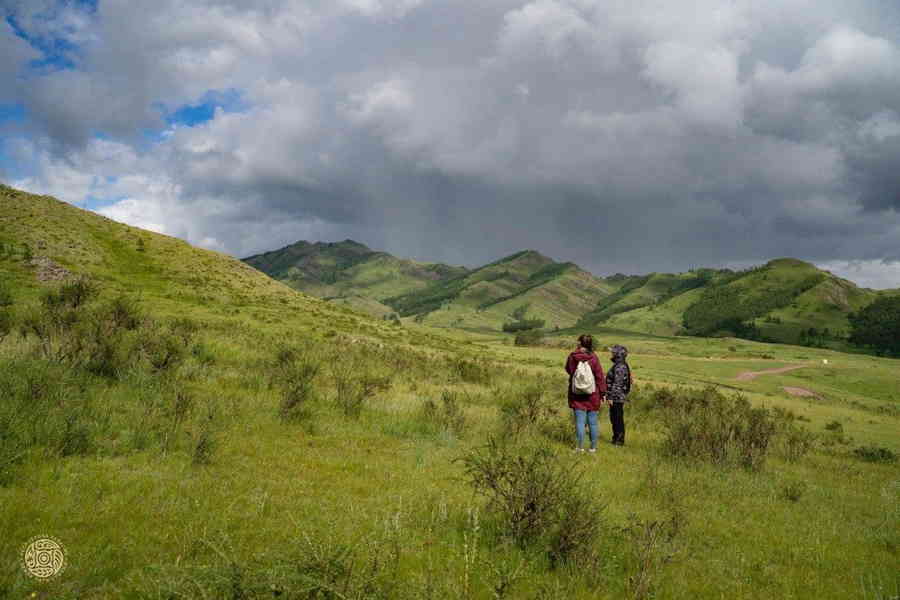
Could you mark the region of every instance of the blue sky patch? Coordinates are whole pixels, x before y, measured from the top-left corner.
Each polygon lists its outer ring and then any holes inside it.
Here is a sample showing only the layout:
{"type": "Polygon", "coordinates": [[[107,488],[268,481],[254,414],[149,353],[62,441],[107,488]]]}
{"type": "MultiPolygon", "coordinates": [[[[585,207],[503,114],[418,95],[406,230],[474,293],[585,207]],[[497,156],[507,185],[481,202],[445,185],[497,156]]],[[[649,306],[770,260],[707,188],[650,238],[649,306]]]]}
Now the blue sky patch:
{"type": "Polygon", "coordinates": [[[20,103],[16,104],[0,104],[0,122],[11,121],[24,121],[26,113],[24,105],[20,103]]]}
{"type": "Polygon", "coordinates": [[[210,121],[214,118],[216,109],[220,108],[227,112],[241,112],[249,106],[243,101],[241,90],[229,89],[224,91],[212,90],[205,93],[196,103],[183,105],[173,110],[168,110],[164,107],[160,107],[167,123],[171,125],[183,125],[191,127],[210,121]]]}
{"type": "Polygon", "coordinates": [[[24,40],[33,48],[43,54],[41,58],[30,61],[28,65],[31,69],[40,71],[72,69],[76,66],[73,57],[78,51],[78,47],[66,40],[58,37],[46,38],[29,34],[20,25],[12,15],[8,15],[5,20],[9,24],[16,36],[24,40]]]}

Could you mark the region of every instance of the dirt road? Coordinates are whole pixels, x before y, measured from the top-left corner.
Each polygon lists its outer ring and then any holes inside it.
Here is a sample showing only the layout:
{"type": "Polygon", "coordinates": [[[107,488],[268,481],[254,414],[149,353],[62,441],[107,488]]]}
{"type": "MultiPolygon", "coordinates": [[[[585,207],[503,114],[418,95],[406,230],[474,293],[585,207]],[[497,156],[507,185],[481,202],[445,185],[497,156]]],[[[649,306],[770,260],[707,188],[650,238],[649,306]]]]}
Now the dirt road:
{"type": "Polygon", "coordinates": [[[785,367],[758,371],[749,371],[740,373],[735,379],[742,381],[746,381],[754,379],[759,376],[782,373],[806,367],[809,365],[794,365],[785,367]]]}

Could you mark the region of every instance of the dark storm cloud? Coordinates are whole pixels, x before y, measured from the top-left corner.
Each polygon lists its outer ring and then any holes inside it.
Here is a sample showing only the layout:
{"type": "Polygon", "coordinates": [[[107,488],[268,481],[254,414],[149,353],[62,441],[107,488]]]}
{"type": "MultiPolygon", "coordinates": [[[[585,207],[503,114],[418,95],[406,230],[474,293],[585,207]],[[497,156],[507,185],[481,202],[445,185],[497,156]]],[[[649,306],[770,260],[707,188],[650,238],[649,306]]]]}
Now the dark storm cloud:
{"type": "Polygon", "coordinates": [[[900,131],[896,134],[882,139],[872,139],[866,144],[849,151],[847,155],[847,163],[850,174],[849,181],[851,185],[850,190],[858,192],[861,203],[867,210],[880,211],[891,209],[900,210],[900,131]]]}
{"type": "MultiPolygon", "coordinates": [[[[507,0],[492,2],[429,0],[229,0],[100,1],[95,12],[52,8],[67,5],[45,0],[15,5],[17,22],[37,35],[71,37],[73,69],[30,75],[22,89],[34,135],[16,141],[23,156],[31,152],[37,175],[21,184],[56,193],[70,189],[123,200],[104,210],[108,215],[188,237],[193,242],[245,256],[297,240],[351,237],[397,254],[474,265],[526,247],[602,272],[640,272],[762,260],[786,254],[817,261],[888,259],[897,255],[899,225],[896,169],[900,130],[900,7],[884,2],[705,0],[689,3],[638,3],[621,0],[507,0]],[[246,104],[239,112],[218,111],[206,124],[165,129],[162,115],[214,91],[235,90],[246,104]],[[115,175],[108,184],[86,183],[85,175],[115,175]]],[[[28,58],[9,54],[0,69],[19,69],[28,58]]]]}

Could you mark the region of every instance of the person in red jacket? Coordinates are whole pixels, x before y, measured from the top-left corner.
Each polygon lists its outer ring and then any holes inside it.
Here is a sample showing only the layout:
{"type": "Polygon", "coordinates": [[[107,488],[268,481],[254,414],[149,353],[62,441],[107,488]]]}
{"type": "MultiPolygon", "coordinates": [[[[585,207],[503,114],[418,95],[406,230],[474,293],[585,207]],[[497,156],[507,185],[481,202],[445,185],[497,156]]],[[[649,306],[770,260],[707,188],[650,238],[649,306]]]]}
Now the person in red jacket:
{"type": "Polygon", "coordinates": [[[598,412],[605,399],[607,388],[606,380],[598,358],[594,352],[592,336],[585,334],[578,337],[578,348],[568,355],[565,367],[566,371],[569,375],[568,398],[569,407],[573,410],[576,432],[577,445],[575,450],[583,452],[585,421],[589,424],[591,441],[590,452],[595,452],[599,435],[597,418],[598,412]],[[578,367],[579,363],[584,361],[588,363],[594,376],[595,386],[594,392],[590,394],[577,393],[573,388],[573,377],[578,367]]]}

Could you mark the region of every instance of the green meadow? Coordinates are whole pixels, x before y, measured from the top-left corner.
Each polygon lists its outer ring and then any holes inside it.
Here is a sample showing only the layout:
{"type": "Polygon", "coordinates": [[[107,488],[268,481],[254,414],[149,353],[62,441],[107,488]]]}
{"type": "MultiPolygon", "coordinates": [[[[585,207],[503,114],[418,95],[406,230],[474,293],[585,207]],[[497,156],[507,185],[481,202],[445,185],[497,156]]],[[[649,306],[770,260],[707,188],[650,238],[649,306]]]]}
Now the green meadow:
{"type": "Polygon", "coordinates": [[[657,336],[601,327],[590,329],[600,346],[626,344],[635,379],[624,447],[612,447],[606,409],[600,413],[601,441],[597,454],[575,453],[563,365],[578,332],[566,329],[535,347],[514,346],[511,334],[432,327],[407,318],[397,325],[297,292],[230,257],[104,219],[46,197],[33,196],[0,187],[0,394],[0,598],[457,598],[590,599],[599,598],[898,598],[900,588],[900,360],[823,349],[722,338],[657,336]],[[22,568],[21,548],[38,535],[54,536],[66,548],[67,568],[51,581],[37,581],[22,568]],[[46,257],[72,274],[62,281],[40,281],[35,257],[46,257]],[[738,377],[788,367],[794,370],[738,377]]]}

